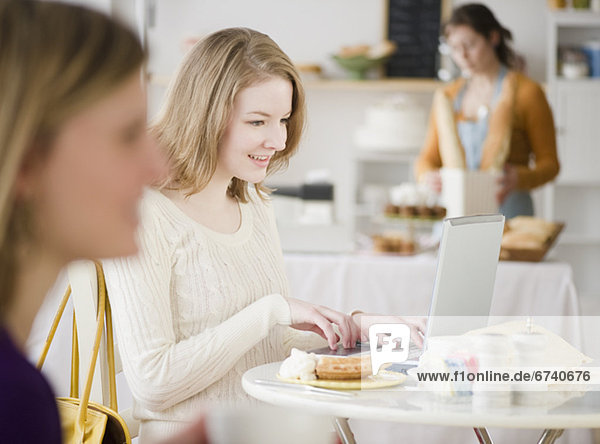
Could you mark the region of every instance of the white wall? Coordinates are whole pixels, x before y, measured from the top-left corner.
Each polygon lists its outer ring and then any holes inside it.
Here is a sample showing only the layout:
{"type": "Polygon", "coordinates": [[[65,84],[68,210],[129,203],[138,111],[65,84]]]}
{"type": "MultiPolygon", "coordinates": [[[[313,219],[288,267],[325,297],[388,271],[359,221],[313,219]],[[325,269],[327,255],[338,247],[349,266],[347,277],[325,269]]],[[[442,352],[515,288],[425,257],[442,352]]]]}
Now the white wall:
{"type": "Polygon", "coordinates": [[[250,27],[270,35],[295,62],[310,62],[324,64],[325,68],[339,74],[329,56],[341,46],[362,43],[377,43],[383,36],[383,17],[385,0],[172,0],[156,0],[156,25],[148,31],[151,54],[150,69],[160,74],[170,74],[182,57],[181,42],[189,36],[202,36],[221,28],[237,26],[250,27]]]}
{"type": "MultiPolygon", "coordinates": [[[[269,34],[295,62],[314,62],[322,64],[329,75],[339,76],[343,74],[329,58],[340,46],[362,43],[375,43],[385,35],[384,18],[386,0],[170,0],[154,0],[156,15],[155,25],[148,33],[151,50],[151,70],[159,74],[170,74],[183,55],[180,43],[187,37],[204,35],[220,28],[235,26],[247,26],[269,34]]],[[[500,21],[513,32],[515,48],[526,56],[531,76],[540,81],[544,81],[545,51],[546,0],[481,0],[493,10],[500,21]]],[[[469,2],[466,0],[454,0],[452,4],[459,5],[469,2]]],[[[86,0],[92,2],[111,2],[108,0],[86,0]]],[[[119,0],[125,3],[132,0],[119,0]]]]}

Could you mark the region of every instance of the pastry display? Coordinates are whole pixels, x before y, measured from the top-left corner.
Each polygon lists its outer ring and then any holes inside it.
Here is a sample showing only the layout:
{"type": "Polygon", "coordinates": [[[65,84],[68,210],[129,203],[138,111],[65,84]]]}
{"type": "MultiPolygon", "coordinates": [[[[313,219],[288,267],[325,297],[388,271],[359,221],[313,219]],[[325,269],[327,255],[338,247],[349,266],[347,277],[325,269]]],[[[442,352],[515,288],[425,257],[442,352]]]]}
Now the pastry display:
{"type": "Polygon", "coordinates": [[[408,235],[401,233],[385,233],[372,236],[373,244],[373,249],[377,252],[390,253],[413,254],[416,250],[416,242],[408,235]]]}
{"type": "Polygon", "coordinates": [[[534,233],[545,240],[551,235],[557,224],[539,218],[528,216],[518,216],[508,220],[507,225],[510,231],[534,233]]]}
{"type": "Polygon", "coordinates": [[[528,216],[517,216],[506,221],[504,234],[502,240],[502,247],[509,248],[513,248],[534,249],[543,247],[546,242],[551,238],[556,229],[556,224],[542,219],[528,216]]]}
{"type": "Polygon", "coordinates": [[[549,237],[540,233],[528,232],[512,230],[508,230],[503,236],[502,241],[502,246],[505,248],[536,249],[542,247],[548,238],[549,237]]]}
{"type": "Polygon", "coordinates": [[[404,183],[389,190],[389,203],[384,206],[382,214],[375,215],[371,220],[371,229],[369,234],[372,242],[372,250],[378,253],[389,253],[405,255],[416,254],[429,249],[436,248],[439,240],[439,231],[435,227],[446,214],[446,209],[438,204],[438,195],[422,184],[404,183]]]}
{"type": "Polygon", "coordinates": [[[430,219],[443,219],[446,215],[446,209],[438,204],[438,200],[439,196],[423,184],[404,183],[390,189],[389,197],[389,201],[384,210],[384,214],[388,217],[400,217],[430,219]]]}
{"type": "Polygon", "coordinates": [[[563,224],[551,222],[539,218],[528,216],[517,216],[506,221],[501,246],[500,258],[506,260],[537,261],[541,261],[564,226],[563,224]]]}
{"type": "Polygon", "coordinates": [[[443,219],[446,215],[446,208],[438,205],[433,206],[419,205],[421,206],[407,205],[401,205],[387,204],[384,210],[384,214],[388,217],[410,217],[428,219],[443,219]]]}

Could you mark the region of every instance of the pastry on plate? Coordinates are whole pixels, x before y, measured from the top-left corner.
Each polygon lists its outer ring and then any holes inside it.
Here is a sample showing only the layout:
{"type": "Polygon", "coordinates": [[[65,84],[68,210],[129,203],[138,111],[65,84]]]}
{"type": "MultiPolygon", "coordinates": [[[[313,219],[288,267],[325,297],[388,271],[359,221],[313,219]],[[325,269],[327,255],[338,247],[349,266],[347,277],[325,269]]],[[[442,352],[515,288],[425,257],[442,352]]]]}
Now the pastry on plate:
{"type": "Polygon", "coordinates": [[[316,372],[318,379],[335,380],[350,380],[363,378],[371,374],[371,364],[369,356],[350,356],[346,357],[328,356],[321,356],[316,367],[316,372]]]}

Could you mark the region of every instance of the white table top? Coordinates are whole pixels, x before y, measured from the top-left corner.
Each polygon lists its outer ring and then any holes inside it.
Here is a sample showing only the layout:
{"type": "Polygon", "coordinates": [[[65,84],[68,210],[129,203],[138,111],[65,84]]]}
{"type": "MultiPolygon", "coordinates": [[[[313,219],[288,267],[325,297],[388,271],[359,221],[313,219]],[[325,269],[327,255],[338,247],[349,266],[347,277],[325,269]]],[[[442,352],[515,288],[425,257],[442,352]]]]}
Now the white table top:
{"type": "Polygon", "coordinates": [[[460,404],[435,401],[430,393],[408,390],[401,386],[389,389],[356,391],[357,395],[351,398],[335,397],[270,387],[254,383],[255,379],[277,380],[275,376],[282,363],[272,363],[256,367],[247,371],[243,376],[242,383],[244,390],[251,396],[267,403],[285,407],[293,407],[305,409],[317,414],[324,414],[338,417],[399,422],[404,423],[472,427],[490,427],[536,429],[596,428],[600,426],[600,392],[589,392],[580,397],[575,397],[553,408],[513,406],[509,408],[476,409],[469,403],[460,404]]]}

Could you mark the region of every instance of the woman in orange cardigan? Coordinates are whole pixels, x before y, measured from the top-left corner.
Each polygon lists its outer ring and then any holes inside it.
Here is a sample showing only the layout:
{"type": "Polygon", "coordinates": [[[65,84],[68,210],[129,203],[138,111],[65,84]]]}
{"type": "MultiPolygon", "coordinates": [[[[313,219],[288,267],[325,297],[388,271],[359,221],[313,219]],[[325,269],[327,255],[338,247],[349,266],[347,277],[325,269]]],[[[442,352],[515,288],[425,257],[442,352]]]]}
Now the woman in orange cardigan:
{"type": "Polygon", "coordinates": [[[524,75],[514,70],[516,55],[506,42],[512,38],[510,31],[503,27],[487,7],[480,4],[468,4],[455,9],[445,28],[446,37],[453,59],[462,71],[464,76],[436,92],[424,146],[416,164],[417,180],[426,183],[436,191],[441,191],[440,167],[445,167],[478,170],[503,171],[497,196],[501,211],[507,218],[519,215],[534,215],[530,190],[552,180],[559,172],[554,124],[551,111],[544,93],[538,84],[524,75]]]}

